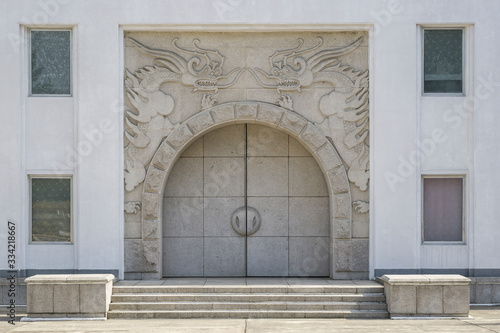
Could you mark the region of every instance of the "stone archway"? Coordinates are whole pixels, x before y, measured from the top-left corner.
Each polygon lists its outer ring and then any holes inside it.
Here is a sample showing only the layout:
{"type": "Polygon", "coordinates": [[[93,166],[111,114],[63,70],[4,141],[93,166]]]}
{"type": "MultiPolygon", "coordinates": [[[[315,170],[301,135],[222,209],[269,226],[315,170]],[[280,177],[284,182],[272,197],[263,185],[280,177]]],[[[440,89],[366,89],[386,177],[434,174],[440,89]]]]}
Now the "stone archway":
{"type": "Polygon", "coordinates": [[[328,189],[330,201],[330,250],[332,261],[330,265],[330,277],[336,278],[339,271],[347,272],[345,261],[349,262],[351,258],[344,258],[346,251],[340,251],[336,249],[350,248],[349,240],[344,235],[336,237],[337,233],[346,234],[341,231],[350,228],[352,222],[351,195],[349,183],[345,168],[334,146],[313,123],[296,113],[272,104],[261,102],[248,101],[224,103],[202,111],[183,122],[164,140],[156,152],[147,170],[142,195],[142,236],[140,244],[136,244],[133,253],[126,253],[126,257],[135,256],[140,257],[141,264],[134,272],[146,273],[150,277],[161,278],[161,244],[162,202],[163,192],[170,172],[181,153],[197,138],[214,129],[232,124],[243,123],[258,123],[282,130],[296,139],[313,155],[324,174],[328,189]]]}

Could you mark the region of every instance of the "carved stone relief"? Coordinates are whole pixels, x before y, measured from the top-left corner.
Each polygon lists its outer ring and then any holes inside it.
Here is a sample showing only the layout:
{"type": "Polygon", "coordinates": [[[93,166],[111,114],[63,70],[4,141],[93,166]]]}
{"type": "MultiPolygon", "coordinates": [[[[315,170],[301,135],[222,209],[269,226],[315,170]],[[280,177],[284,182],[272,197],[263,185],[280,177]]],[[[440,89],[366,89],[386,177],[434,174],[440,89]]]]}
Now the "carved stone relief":
{"type": "Polygon", "coordinates": [[[367,59],[367,34],[363,32],[329,33],[292,33],[284,39],[278,34],[251,34],[165,33],[131,32],[126,34],[125,71],[125,89],[126,101],[125,114],[124,153],[126,214],[141,215],[142,233],[134,240],[126,241],[126,247],[140,256],[149,258],[147,267],[138,265],[132,254],[127,254],[128,272],[155,272],[153,261],[161,256],[148,254],[144,246],[156,251],[161,245],[152,245],[160,230],[155,221],[161,221],[161,196],[170,168],[180,154],[194,139],[212,128],[227,123],[256,121],[278,127],[297,138],[312,151],[321,166],[330,185],[335,237],[333,247],[339,255],[346,255],[350,258],[334,259],[334,270],[350,272],[356,261],[352,256],[352,213],[363,214],[368,211],[369,157],[369,101],[367,59]],[[233,103],[233,101],[253,101],[260,101],[233,103]]]}

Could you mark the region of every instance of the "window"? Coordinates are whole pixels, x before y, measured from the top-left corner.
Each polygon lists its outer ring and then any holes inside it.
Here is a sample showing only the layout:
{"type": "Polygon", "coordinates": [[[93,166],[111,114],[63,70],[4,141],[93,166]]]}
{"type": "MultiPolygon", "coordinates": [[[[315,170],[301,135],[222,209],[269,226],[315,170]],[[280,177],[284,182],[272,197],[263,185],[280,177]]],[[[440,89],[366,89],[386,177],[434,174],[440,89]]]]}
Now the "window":
{"type": "Polygon", "coordinates": [[[67,30],[30,30],[31,82],[31,95],[71,95],[71,31],[67,30]]]}
{"type": "Polygon", "coordinates": [[[423,241],[463,242],[463,191],[464,177],[423,177],[423,241]]]}
{"type": "Polygon", "coordinates": [[[424,43],[423,59],[424,63],[424,68],[423,89],[424,93],[463,93],[463,76],[464,52],[463,48],[464,42],[464,29],[424,29],[423,35],[424,43]]]}
{"type": "Polygon", "coordinates": [[[67,177],[50,178],[46,177],[30,177],[31,189],[31,242],[71,242],[71,215],[71,178],[67,177]]]}

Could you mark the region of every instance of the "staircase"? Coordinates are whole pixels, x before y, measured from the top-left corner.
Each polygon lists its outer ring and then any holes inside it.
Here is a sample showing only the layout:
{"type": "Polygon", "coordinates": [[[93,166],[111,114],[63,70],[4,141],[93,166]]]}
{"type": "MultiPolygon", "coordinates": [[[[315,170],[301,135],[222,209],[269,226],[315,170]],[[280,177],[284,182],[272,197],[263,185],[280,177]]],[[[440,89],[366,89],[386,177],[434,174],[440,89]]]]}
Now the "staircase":
{"type": "Polygon", "coordinates": [[[158,286],[148,285],[118,285],[113,287],[113,291],[108,318],[134,319],[143,318],[389,318],[382,285],[363,280],[364,284],[346,283],[352,281],[340,281],[346,284],[310,285],[305,284],[295,285],[205,285],[200,286],[186,285],[162,285],[158,286]]]}

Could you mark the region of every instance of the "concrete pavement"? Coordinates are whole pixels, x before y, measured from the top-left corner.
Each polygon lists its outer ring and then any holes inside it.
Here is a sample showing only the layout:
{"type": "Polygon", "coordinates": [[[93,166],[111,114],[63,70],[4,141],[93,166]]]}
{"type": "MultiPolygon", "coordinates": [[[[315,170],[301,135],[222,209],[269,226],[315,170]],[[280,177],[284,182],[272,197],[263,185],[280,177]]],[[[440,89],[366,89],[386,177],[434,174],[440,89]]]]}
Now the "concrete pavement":
{"type": "Polygon", "coordinates": [[[357,320],[335,319],[246,319],[179,319],[165,320],[161,319],[141,320],[75,321],[49,322],[18,322],[14,325],[8,324],[4,313],[0,322],[0,333],[15,332],[58,332],[79,333],[110,332],[114,333],[131,332],[137,333],[148,332],[180,332],[184,333],[197,332],[219,332],[223,333],[244,332],[252,333],[257,332],[312,332],[316,333],[329,332],[462,332],[474,333],[479,332],[500,332],[500,306],[495,307],[473,307],[470,313],[473,318],[458,320],[454,319],[446,320],[437,319],[425,320],[357,320]]]}

